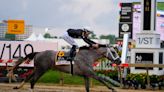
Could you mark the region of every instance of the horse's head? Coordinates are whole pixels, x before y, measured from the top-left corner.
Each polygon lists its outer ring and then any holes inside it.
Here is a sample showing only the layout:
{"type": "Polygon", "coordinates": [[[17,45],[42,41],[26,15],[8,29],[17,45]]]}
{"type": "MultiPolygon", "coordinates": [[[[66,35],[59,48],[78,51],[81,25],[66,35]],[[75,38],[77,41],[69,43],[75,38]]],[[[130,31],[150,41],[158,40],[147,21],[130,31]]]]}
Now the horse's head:
{"type": "Polygon", "coordinates": [[[114,63],[116,64],[120,64],[121,62],[121,61],[120,57],[116,51],[113,46],[105,45],[99,45],[99,47],[100,48],[96,49],[97,53],[99,53],[99,54],[103,56],[101,57],[104,57],[110,60],[114,63]]]}

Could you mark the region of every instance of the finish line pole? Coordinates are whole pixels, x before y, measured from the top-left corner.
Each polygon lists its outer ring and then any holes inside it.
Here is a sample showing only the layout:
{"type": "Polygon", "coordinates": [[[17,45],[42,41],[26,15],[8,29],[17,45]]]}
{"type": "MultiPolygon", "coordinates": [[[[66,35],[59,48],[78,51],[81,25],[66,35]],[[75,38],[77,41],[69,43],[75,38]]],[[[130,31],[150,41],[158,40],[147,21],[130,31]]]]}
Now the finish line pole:
{"type": "Polygon", "coordinates": [[[126,60],[127,58],[128,46],[129,34],[125,33],[123,36],[123,44],[122,51],[121,60],[122,62],[121,61],[122,64],[127,63],[126,60]]]}
{"type": "MultiPolygon", "coordinates": [[[[129,34],[127,33],[126,32],[123,36],[123,45],[122,52],[121,59],[122,63],[121,61],[122,64],[128,63],[127,60],[128,44],[129,40],[129,34]]],[[[120,77],[121,84],[123,84],[123,78],[125,81],[127,74],[127,69],[125,66],[122,73],[121,68],[120,66],[120,74],[121,72],[120,77]]],[[[123,88],[123,85],[122,86],[123,88]]]]}

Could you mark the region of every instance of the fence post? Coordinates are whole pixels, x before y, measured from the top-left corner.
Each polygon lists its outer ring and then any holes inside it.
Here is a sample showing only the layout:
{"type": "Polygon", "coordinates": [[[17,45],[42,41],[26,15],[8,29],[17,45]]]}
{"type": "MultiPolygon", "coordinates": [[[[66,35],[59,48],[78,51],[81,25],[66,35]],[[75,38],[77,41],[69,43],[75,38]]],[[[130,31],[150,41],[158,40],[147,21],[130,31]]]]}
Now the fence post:
{"type": "Polygon", "coordinates": [[[90,77],[90,87],[93,87],[94,86],[93,81],[92,77],[91,79],[90,77]]]}
{"type": "Polygon", "coordinates": [[[60,76],[61,75],[59,84],[63,86],[64,84],[64,77],[62,72],[60,72],[60,76]]]}
{"type": "Polygon", "coordinates": [[[123,84],[122,75],[123,71],[121,70],[121,66],[117,66],[118,68],[118,75],[120,79],[120,88],[123,88],[123,84]]]}
{"type": "Polygon", "coordinates": [[[147,84],[148,90],[150,88],[150,84],[149,71],[149,67],[146,67],[146,71],[147,79],[147,84]]]}

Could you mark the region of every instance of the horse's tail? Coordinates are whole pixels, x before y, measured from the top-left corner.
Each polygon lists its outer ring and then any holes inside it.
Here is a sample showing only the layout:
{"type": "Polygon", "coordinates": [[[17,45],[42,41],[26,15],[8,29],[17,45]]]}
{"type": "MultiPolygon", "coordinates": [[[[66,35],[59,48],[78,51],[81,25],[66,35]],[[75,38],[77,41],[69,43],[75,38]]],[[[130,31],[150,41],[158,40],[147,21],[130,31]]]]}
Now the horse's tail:
{"type": "Polygon", "coordinates": [[[13,79],[14,80],[16,79],[12,77],[15,77],[13,76],[13,72],[16,68],[17,70],[17,67],[21,64],[26,61],[29,62],[35,57],[35,55],[39,53],[40,52],[34,52],[32,53],[31,53],[27,55],[23,58],[23,57],[18,58],[17,62],[16,60],[14,67],[13,65],[12,67],[9,71],[7,75],[7,77],[9,77],[13,79]]]}
{"type": "Polygon", "coordinates": [[[25,56],[27,57],[23,58],[26,60],[27,59],[32,60],[35,56],[35,55],[39,53],[40,52],[35,52],[31,53],[25,56]]]}
{"type": "Polygon", "coordinates": [[[32,52],[34,53],[27,54],[24,58],[22,57],[19,58],[17,62],[16,60],[14,67],[13,65],[13,70],[16,68],[22,63],[26,61],[30,62],[35,56],[35,55],[39,53],[40,52],[32,52]]]}

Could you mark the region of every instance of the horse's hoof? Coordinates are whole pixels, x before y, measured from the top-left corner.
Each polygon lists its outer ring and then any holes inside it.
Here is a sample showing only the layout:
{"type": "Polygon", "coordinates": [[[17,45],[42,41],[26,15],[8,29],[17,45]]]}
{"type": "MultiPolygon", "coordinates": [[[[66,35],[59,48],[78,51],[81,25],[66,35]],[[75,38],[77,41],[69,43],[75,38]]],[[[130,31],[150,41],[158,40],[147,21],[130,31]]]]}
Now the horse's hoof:
{"type": "Polygon", "coordinates": [[[18,89],[17,85],[16,87],[12,88],[14,89],[18,89]]]}

